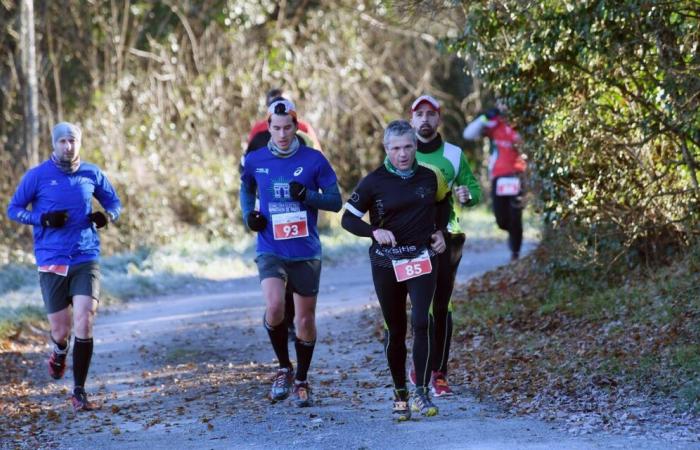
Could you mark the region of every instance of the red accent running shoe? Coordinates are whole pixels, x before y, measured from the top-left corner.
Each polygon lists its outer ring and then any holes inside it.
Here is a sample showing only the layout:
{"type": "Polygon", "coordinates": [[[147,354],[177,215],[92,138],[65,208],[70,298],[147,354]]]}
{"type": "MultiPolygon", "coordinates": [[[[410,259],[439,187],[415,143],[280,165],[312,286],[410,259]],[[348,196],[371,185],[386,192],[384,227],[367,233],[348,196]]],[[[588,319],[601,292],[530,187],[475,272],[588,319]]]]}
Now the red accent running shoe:
{"type": "Polygon", "coordinates": [[[273,381],[270,393],[270,399],[274,402],[285,400],[289,395],[293,381],[294,373],[291,368],[279,368],[273,379],[273,381]]]}
{"type": "Polygon", "coordinates": [[[294,384],[292,396],[293,400],[297,407],[308,407],[312,405],[311,391],[308,382],[295,382],[294,384]]]}
{"type": "Polygon", "coordinates": [[[58,380],[62,378],[64,374],[66,369],[66,365],[67,349],[61,352],[61,351],[54,347],[48,360],[48,370],[49,374],[53,379],[58,380]]]}
{"type": "Polygon", "coordinates": [[[433,371],[432,374],[430,384],[432,393],[435,397],[450,396],[454,394],[449,385],[443,372],[433,371]]]}

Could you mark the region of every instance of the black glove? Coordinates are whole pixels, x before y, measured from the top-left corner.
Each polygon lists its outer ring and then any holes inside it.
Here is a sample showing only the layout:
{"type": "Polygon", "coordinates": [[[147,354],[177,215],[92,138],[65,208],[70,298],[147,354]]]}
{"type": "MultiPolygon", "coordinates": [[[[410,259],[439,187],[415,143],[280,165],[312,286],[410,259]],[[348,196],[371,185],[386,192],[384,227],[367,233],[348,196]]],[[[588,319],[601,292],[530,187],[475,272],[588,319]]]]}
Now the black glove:
{"type": "Polygon", "coordinates": [[[95,223],[97,229],[98,228],[99,229],[105,227],[108,223],[108,219],[106,215],[102,212],[101,211],[97,211],[92,213],[88,215],[88,217],[91,221],[95,223]]]}
{"type": "Polygon", "coordinates": [[[292,180],[289,184],[290,190],[290,195],[292,199],[299,201],[304,201],[306,194],[307,189],[304,185],[300,183],[292,180]]]}
{"type": "Polygon", "coordinates": [[[259,211],[253,210],[247,216],[246,222],[248,227],[253,231],[259,232],[265,229],[267,224],[267,219],[259,211]]]}
{"type": "Polygon", "coordinates": [[[69,216],[66,210],[59,211],[49,212],[42,214],[41,219],[41,224],[45,227],[50,227],[59,228],[64,226],[67,221],[69,216]]]}

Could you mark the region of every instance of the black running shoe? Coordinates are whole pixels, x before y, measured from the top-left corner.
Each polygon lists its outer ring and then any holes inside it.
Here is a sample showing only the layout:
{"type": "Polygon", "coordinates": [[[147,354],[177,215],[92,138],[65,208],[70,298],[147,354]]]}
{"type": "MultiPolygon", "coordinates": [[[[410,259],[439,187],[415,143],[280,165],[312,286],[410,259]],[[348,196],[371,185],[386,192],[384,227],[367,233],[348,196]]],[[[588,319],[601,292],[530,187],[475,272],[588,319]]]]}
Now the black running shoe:
{"type": "Polygon", "coordinates": [[[429,417],[438,415],[438,409],[432,402],[430,398],[430,390],[426,387],[420,387],[415,390],[411,400],[411,409],[415,412],[420,412],[424,416],[429,417]]]}
{"type": "Polygon", "coordinates": [[[289,396],[291,387],[293,380],[293,370],[290,368],[280,368],[274,377],[270,393],[270,398],[273,402],[285,400],[289,396]]]}
{"type": "Polygon", "coordinates": [[[76,387],[71,398],[73,408],[74,412],[89,411],[99,409],[99,405],[89,401],[85,392],[84,388],[80,387],[76,387]]]}
{"type": "Polygon", "coordinates": [[[307,407],[311,406],[312,402],[311,395],[311,390],[309,386],[308,382],[295,382],[292,394],[292,398],[297,407],[307,407]]]}
{"type": "Polygon", "coordinates": [[[58,349],[55,345],[48,360],[48,370],[49,374],[53,379],[58,380],[62,378],[65,372],[66,368],[66,360],[68,349],[62,350],[58,349]]]}
{"type": "Polygon", "coordinates": [[[411,411],[409,405],[409,392],[405,389],[400,389],[398,390],[394,390],[394,397],[392,413],[392,417],[399,422],[404,421],[410,420],[411,416],[411,411]]]}

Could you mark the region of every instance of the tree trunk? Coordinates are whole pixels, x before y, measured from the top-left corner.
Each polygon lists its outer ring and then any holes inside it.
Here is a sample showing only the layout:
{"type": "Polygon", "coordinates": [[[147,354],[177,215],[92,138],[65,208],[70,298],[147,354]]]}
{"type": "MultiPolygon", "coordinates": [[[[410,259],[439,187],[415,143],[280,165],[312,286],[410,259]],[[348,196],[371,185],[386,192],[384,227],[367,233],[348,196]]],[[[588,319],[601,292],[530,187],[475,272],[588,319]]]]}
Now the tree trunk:
{"type": "Polygon", "coordinates": [[[21,0],[20,27],[20,46],[22,65],[22,78],[24,106],[23,110],[24,118],[24,141],[26,166],[31,167],[37,165],[39,160],[38,154],[39,138],[38,95],[36,65],[35,37],[33,0],[21,0]]]}

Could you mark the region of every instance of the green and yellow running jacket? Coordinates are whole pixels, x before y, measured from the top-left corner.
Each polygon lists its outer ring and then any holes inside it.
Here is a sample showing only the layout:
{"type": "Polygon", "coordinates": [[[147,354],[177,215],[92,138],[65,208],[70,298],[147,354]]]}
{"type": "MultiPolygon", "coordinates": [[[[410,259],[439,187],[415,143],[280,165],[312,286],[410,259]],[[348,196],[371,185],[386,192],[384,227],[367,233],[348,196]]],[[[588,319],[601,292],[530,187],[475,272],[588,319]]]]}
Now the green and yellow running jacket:
{"type": "MultiPolygon", "coordinates": [[[[427,167],[436,173],[438,180],[438,198],[442,199],[457,186],[467,186],[472,198],[464,205],[468,207],[477,205],[481,198],[481,189],[461,149],[454,145],[443,141],[439,133],[432,141],[425,143],[419,139],[416,157],[420,165],[427,167]]],[[[452,195],[449,200],[451,208],[449,221],[447,229],[450,233],[455,234],[463,233],[459,223],[456,211],[457,203],[452,195]]]]}

